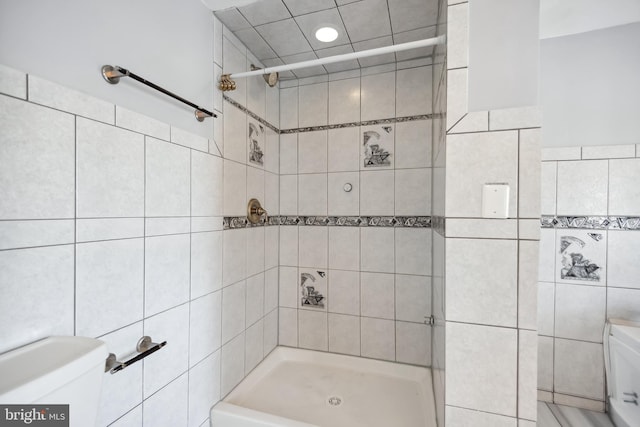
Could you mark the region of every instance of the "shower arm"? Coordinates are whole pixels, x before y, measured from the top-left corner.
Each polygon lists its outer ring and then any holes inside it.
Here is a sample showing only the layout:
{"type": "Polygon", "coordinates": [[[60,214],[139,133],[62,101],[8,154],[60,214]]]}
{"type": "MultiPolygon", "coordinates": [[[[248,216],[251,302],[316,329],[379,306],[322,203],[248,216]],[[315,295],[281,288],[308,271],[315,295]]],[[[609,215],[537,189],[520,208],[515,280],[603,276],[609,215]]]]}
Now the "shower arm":
{"type": "Polygon", "coordinates": [[[389,46],[333,56],[312,60],[304,61],[296,63],[264,68],[254,71],[226,74],[226,78],[241,78],[262,75],[291,70],[339,62],[360,58],[407,50],[412,49],[437,45],[446,43],[446,35],[442,35],[437,37],[394,45],[389,46]]]}

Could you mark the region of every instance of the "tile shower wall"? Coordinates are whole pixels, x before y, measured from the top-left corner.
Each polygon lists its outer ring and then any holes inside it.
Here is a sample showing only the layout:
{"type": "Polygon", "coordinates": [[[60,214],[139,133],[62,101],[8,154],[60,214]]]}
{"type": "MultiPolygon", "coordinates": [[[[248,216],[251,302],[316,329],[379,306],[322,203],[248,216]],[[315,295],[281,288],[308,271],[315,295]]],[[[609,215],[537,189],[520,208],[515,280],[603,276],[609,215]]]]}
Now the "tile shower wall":
{"type": "MultiPolygon", "coordinates": [[[[432,377],[435,401],[436,417],[439,426],[444,426],[445,414],[445,327],[446,323],[445,312],[445,232],[444,227],[446,147],[446,105],[447,91],[446,87],[447,67],[447,44],[436,46],[434,60],[432,81],[433,89],[433,105],[434,115],[432,132],[433,138],[432,163],[432,274],[432,311],[434,319],[434,326],[432,330],[432,377]]],[[[447,0],[439,0],[437,35],[447,35],[447,0]]]]}
{"type": "Polygon", "coordinates": [[[437,376],[444,375],[444,386],[436,383],[436,396],[440,393],[437,387],[443,387],[445,396],[444,422],[439,401],[439,425],[510,426],[528,427],[536,424],[536,294],[539,230],[540,122],[536,109],[518,109],[468,112],[467,99],[469,3],[449,1],[447,23],[447,82],[446,151],[438,149],[445,160],[435,160],[436,171],[445,175],[434,179],[441,191],[444,177],[444,196],[434,197],[434,215],[445,215],[444,243],[434,243],[440,255],[444,244],[444,270],[446,286],[434,286],[434,299],[445,304],[436,310],[436,320],[444,317],[446,333],[444,354],[436,352],[436,359],[443,356],[446,369],[441,375],[442,361],[438,361],[437,376]],[[509,183],[509,214],[507,219],[482,219],[482,188],[484,183],[509,183]]]}
{"type": "MultiPolygon", "coordinates": [[[[227,229],[223,230],[222,295],[222,307],[221,396],[227,395],[277,344],[278,300],[278,227],[255,227],[239,229],[227,229]]],[[[257,198],[270,215],[278,215],[279,185],[279,151],[277,127],[279,120],[279,92],[277,87],[269,89],[260,75],[253,78],[237,80],[237,90],[223,93],[216,91],[224,117],[223,143],[221,149],[224,154],[224,184],[223,193],[225,217],[246,217],[248,200],[257,198]]],[[[216,73],[227,73],[249,71],[251,64],[262,66],[236,37],[223,26],[221,39],[224,63],[222,69],[216,68],[216,73]]]]}
{"type": "Polygon", "coordinates": [[[603,329],[606,318],[640,319],[640,272],[637,261],[640,250],[640,194],[637,183],[640,178],[640,152],[635,145],[598,146],[544,149],[542,153],[542,220],[538,293],[538,387],[541,400],[602,411],[605,407],[605,383],[603,353],[603,329]]]}
{"type": "MultiPolygon", "coordinates": [[[[223,128],[234,132],[238,115],[216,94],[215,141],[199,137],[146,116],[0,65],[0,289],[0,353],[50,335],[83,335],[103,339],[120,360],[135,351],[135,344],[142,335],[169,342],[161,351],[113,376],[105,374],[98,425],[129,426],[208,426],[209,410],[277,344],[277,255],[263,246],[277,241],[277,236],[241,231],[234,235],[222,230],[225,211],[235,207],[228,199],[230,181],[239,194],[269,194],[267,173],[274,176],[277,195],[277,148],[270,150],[261,169],[248,166],[249,158],[237,156],[249,144],[246,123],[237,134],[224,134],[223,128]],[[241,179],[232,174],[239,168],[241,179]],[[253,252],[247,258],[247,245],[253,252]]],[[[250,60],[237,40],[223,37],[223,27],[215,22],[215,61],[220,71],[223,47],[231,66],[246,69],[250,60]]],[[[257,85],[246,89],[246,104],[264,118],[278,117],[278,100],[257,85]]]]}
{"type": "Polygon", "coordinates": [[[355,225],[284,225],[280,227],[280,300],[279,344],[283,345],[421,365],[431,365],[431,329],[424,321],[431,315],[431,229],[426,227],[372,226],[379,223],[412,223],[412,217],[428,218],[431,211],[431,90],[432,66],[423,62],[412,62],[397,66],[366,69],[329,75],[328,79],[306,79],[288,83],[281,89],[280,216],[322,217],[308,222],[322,222],[324,217],[345,217],[343,221],[355,225]]]}

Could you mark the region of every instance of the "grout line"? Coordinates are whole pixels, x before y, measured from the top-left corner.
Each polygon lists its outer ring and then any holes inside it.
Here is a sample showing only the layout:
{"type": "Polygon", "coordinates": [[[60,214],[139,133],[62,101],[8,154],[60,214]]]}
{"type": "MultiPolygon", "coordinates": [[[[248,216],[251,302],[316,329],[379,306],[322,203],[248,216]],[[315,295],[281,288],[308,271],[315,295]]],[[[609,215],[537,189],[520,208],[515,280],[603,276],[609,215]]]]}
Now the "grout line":
{"type": "Polygon", "coordinates": [[[74,335],[77,335],[78,326],[77,323],[77,280],[77,238],[78,194],[78,157],[77,150],[78,152],[77,123],[77,116],[74,115],[74,221],[74,243],[73,247],[74,253],[74,307],[73,311],[74,315],[74,335]]]}
{"type": "Polygon", "coordinates": [[[522,142],[521,137],[521,131],[518,130],[517,154],[516,169],[516,184],[517,188],[516,207],[516,231],[517,241],[516,245],[517,249],[516,256],[516,321],[517,328],[516,353],[516,388],[515,392],[516,396],[516,417],[520,418],[520,392],[521,370],[520,362],[521,358],[520,350],[520,346],[522,338],[521,334],[520,315],[520,287],[521,283],[520,270],[520,265],[522,246],[520,240],[520,201],[522,197],[522,189],[520,180],[521,164],[520,166],[522,152],[521,147],[522,142]]]}

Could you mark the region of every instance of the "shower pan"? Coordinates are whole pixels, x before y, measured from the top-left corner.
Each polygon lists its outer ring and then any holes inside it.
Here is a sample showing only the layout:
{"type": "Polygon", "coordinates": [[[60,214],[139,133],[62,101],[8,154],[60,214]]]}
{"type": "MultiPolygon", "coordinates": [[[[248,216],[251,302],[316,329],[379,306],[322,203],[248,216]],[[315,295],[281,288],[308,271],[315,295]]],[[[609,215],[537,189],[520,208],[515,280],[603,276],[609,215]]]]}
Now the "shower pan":
{"type": "Polygon", "coordinates": [[[431,382],[431,371],[427,368],[292,348],[278,347],[234,390],[211,410],[211,422],[213,426],[234,427],[384,427],[392,426],[413,427],[436,427],[434,403],[431,382]]]}

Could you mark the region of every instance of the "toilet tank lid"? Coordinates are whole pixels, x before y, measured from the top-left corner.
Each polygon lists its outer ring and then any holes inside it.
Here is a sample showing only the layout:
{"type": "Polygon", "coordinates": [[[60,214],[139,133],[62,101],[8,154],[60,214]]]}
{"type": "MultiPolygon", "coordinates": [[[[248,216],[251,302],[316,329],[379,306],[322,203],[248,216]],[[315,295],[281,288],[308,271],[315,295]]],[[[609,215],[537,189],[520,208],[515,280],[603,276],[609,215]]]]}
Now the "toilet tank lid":
{"type": "Polygon", "coordinates": [[[634,326],[616,324],[612,324],[610,334],[626,344],[631,347],[640,351],[640,327],[634,326]]]}
{"type": "Polygon", "coordinates": [[[99,365],[103,367],[108,353],[106,345],[103,341],[91,338],[72,336],[52,336],[0,355],[0,403],[30,403],[58,388],[99,365]]]}

